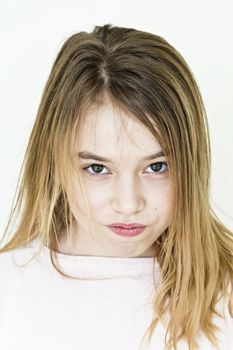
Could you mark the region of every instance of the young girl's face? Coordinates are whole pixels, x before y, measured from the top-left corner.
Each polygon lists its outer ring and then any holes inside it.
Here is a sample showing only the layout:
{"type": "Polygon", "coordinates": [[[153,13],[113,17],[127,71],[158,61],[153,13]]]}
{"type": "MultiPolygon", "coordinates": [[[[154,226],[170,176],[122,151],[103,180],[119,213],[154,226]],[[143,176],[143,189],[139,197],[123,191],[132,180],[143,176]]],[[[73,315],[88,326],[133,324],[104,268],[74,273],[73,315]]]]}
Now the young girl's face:
{"type": "Polygon", "coordinates": [[[81,173],[81,178],[91,211],[91,220],[93,231],[89,229],[87,213],[78,183],[73,183],[72,204],[71,209],[75,218],[73,236],[75,240],[75,253],[83,255],[133,257],[146,256],[157,256],[156,240],[170,224],[171,210],[171,188],[166,158],[158,153],[162,152],[160,145],[143,125],[122,112],[120,119],[119,114],[111,105],[106,105],[100,109],[89,111],[85,116],[80,132],[77,148],[78,165],[81,173]],[[129,237],[119,235],[107,226],[114,223],[131,223],[142,224],[147,227],[138,235],[129,237]],[[142,159],[151,155],[151,159],[142,159]],[[98,157],[107,158],[99,161],[98,157]]]}

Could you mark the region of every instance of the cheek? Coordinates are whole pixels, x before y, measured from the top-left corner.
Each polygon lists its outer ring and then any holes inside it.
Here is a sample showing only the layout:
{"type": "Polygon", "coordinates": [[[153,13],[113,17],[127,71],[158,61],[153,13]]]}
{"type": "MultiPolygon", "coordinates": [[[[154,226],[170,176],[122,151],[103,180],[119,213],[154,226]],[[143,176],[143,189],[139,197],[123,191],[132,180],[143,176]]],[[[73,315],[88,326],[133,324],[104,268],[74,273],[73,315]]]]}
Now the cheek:
{"type": "Polygon", "coordinates": [[[162,182],[154,184],[153,184],[145,189],[148,194],[149,194],[150,201],[156,205],[157,205],[163,208],[167,208],[170,203],[171,203],[171,199],[172,195],[170,183],[168,182],[162,182]]]}
{"type": "Polygon", "coordinates": [[[172,192],[169,184],[166,185],[159,188],[155,191],[154,192],[153,198],[151,199],[151,203],[153,203],[153,208],[158,208],[157,212],[161,219],[165,218],[164,219],[164,220],[170,223],[171,222],[172,210],[173,205],[172,202],[172,192]]]}
{"type": "Polygon", "coordinates": [[[168,222],[170,225],[172,218],[173,206],[172,193],[170,188],[168,188],[165,192],[163,196],[163,209],[168,222]]]}
{"type": "Polygon", "coordinates": [[[91,183],[87,184],[84,181],[83,187],[84,195],[83,193],[79,187],[75,187],[73,191],[74,195],[74,199],[75,201],[76,207],[78,207],[80,211],[85,212],[86,212],[86,208],[85,205],[86,201],[89,206],[91,211],[95,212],[96,209],[106,204],[107,196],[108,191],[103,191],[103,188],[99,185],[91,183]]]}

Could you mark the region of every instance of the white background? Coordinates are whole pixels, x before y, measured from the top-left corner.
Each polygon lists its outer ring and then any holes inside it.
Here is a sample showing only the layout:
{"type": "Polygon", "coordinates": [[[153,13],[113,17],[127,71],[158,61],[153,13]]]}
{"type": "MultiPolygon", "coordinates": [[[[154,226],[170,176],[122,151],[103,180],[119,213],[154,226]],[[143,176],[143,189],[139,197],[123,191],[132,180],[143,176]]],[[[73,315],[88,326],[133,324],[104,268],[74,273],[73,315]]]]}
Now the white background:
{"type": "Polygon", "coordinates": [[[184,1],[186,0],[154,1],[119,0],[115,1],[43,0],[38,1],[26,0],[0,0],[0,159],[1,163],[0,182],[0,237],[6,224],[17,183],[20,168],[29,137],[35,118],[41,97],[42,91],[47,79],[54,60],[64,41],[72,34],[79,31],[91,31],[95,25],[102,25],[106,23],[148,31],[163,37],[183,55],[193,72],[202,94],[206,108],[209,121],[212,151],[211,201],[216,213],[229,228],[233,229],[233,212],[232,208],[233,188],[233,100],[232,96],[233,74],[233,49],[232,45],[233,23],[233,2],[225,0],[218,1],[208,0],[184,1]]]}

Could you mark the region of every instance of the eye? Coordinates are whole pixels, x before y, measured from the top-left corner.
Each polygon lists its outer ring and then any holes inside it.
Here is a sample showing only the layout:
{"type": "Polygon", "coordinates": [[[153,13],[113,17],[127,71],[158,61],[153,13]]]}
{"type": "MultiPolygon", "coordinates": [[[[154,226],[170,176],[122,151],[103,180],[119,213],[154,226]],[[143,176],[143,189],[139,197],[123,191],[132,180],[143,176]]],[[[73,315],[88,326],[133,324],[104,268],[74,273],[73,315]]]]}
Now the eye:
{"type": "Polygon", "coordinates": [[[150,164],[149,169],[150,167],[153,171],[150,173],[155,173],[162,174],[166,173],[168,170],[167,162],[158,162],[150,164]]]}
{"type": "MultiPolygon", "coordinates": [[[[108,172],[102,172],[102,171],[107,168],[101,164],[92,164],[88,166],[83,168],[84,171],[88,173],[88,175],[93,176],[99,176],[104,175],[110,173],[108,172]],[[89,169],[91,170],[88,170],[89,169]]],[[[158,162],[150,164],[149,168],[153,170],[152,171],[148,173],[160,174],[163,174],[167,172],[168,171],[167,166],[167,162],[158,162]]]]}
{"type": "Polygon", "coordinates": [[[101,172],[105,167],[103,165],[99,164],[92,164],[88,166],[83,168],[83,170],[87,172],[89,176],[90,175],[92,176],[95,175],[93,176],[98,176],[103,175],[108,173],[101,173],[101,172]],[[94,171],[92,172],[88,171],[89,167],[90,168],[94,171]]]}

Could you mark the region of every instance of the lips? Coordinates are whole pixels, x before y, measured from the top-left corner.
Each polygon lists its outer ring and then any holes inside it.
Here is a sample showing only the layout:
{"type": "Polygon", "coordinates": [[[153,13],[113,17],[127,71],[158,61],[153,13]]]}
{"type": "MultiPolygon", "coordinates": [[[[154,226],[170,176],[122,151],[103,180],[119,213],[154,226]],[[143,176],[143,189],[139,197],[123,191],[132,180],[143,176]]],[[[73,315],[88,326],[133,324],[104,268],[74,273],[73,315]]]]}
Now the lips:
{"type": "Polygon", "coordinates": [[[118,227],[126,229],[139,228],[145,227],[147,226],[139,223],[132,223],[128,224],[122,223],[114,223],[110,225],[107,226],[114,227],[118,227]]]}

